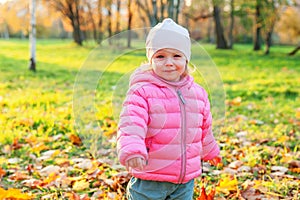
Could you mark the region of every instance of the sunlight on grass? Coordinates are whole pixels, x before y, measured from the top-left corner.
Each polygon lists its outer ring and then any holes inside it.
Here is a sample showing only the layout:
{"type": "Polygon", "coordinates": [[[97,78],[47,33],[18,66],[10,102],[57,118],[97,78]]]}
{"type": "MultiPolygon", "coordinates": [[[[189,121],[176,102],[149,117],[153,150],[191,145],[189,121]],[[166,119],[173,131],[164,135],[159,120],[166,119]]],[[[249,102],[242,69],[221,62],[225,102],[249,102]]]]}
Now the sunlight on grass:
{"type": "MultiPolygon", "coordinates": [[[[28,40],[0,40],[1,51],[0,58],[0,169],[9,170],[14,162],[21,162],[21,168],[31,166],[33,161],[51,149],[61,153],[40,162],[45,166],[57,164],[54,158],[59,157],[61,166],[70,165],[69,159],[87,154],[87,148],[79,145],[80,141],[76,141],[76,134],[82,134],[76,130],[74,108],[74,83],[79,80],[83,90],[80,94],[89,96],[95,109],[93,115],[89,117],[97,124],[84,124],[83,128],[96,132],[101,135],[98,142],[104,147],[100,152],[115,162],[114,142],[116,133],[118,116],[127,86],[130,72],[146,60],[144,49],[114,49],[97,55],[97,49],[92,43],[82,48],[67,40],[39,40],[37,44],[37,73],[28,72],[28,40]],[[14,160],[19,157],[22,161],[14,160]],[[7,164],[10,158],[11,164],[7,164]],[[95,84],[90,87],[89,83],[95,84]],[[106,55],[107,60],[103,59],[106,55]]],[[[217,50],[213,44],[202,44],[215,63],[222,79],[226,93],[226,116],[224,125],[215,123],[223,131],[215,137],[222,147],[223,165],[225,169],[236,161],[241,161],[243,169],[251,168],[251,170],[233,177],[226,175],[219,176],[208,174],[206,181],[209,189],[218,181],[222,183],[218,187],[220,198],[242,192],[248,192],[246,183],[251,181],[252,186],[265,195],[283,197],[287,196],[292,197],[297,195],[295,188],[299,187],[299,183],[288,176],[299,176],[296,168],[288,171],[284,178],[272,177],[272,166],[281,166],[288,169],[291,161],[299,160],[300,138],[300,77],[299,54],[291,58],[286,55],[292,48],[287,46],[273,46],[269,56],[265,56],[262,51],[253,52],[251,45],[236,44],[233,50],[217,50]],[[234,183],[234,187],[227,195],[226,186],[226,181],[234,183]]],[[[20,181],[12,182],[8,177],[12,174],[0,175],[1,182],[0,187],[16,183],[26,191],[31,191],[30,187],[24,187],[20,181]]],[[[80,188],[84,191],[92,193],[96,189],[88,189],[88,181],[81,179],[76,182],[76,189],[80,188]]],[[[111,169],[107,166],[100,164],[101,169],[108,178],[117,173],[116,169],[111,169]]],[[[69,171],[69,176],[87,174],[85,170],[69,171]]],[[[52,192],[48,189],[36,189],[38,193],[46,194],[52,192]]],[[[195,196],[199,195],[200,190],[198,184],[195,188],[195,196]]],[[[107,194],[113,190],[107,186],[105,190],[107,194]]],[[[63,188],[55,191],[57,195],[65,190],[63,188]]],[[[199,47],[194,46],[192,51],[200,51],[199,47]]],[[[199,63],[204,62],[200,57],[195,57],[199,63]]],[[[46,178],[43,183],[50,181],[51,176],[46,178]]],[[[201,82],[204,77],[195,77],[201,82]]],[[[93,180],[92,184],[96,184],[103,184],[93,180]]],[[[37,178],[41,177],[37,174],[33,174],[37,178]]]]}

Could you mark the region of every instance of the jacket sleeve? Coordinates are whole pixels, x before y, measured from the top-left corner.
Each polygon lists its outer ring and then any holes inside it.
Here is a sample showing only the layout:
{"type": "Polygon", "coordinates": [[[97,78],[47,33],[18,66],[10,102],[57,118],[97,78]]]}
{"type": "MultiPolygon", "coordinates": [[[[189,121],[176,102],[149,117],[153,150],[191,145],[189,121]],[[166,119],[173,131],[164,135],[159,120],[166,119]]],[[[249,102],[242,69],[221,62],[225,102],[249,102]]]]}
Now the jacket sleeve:
{"type": "Polygon", "coordinates": [[[209,160],[210,160],[219,155],[220,151],[219,147],[213,135],[212,128],[212,115],[210,109],[210,104],[207,93],[206,93],[204,89],[203,88],[205,105],[203,112],[203,116],[202,135],[202,149],[203,147],[202,155],[202,159],[206,161],[209,160]]]}
{"type": "Polygon", "coordinates": [[[126,161],[132,158],[137,157],[141,157],[147,160],[148,156],[145,143],[145,139],[147,131],[148,117],[148,104],[144,95],[143,88],[141,87],[135,90],[133,89],[128,90],[127,96],[123,104],[123,108],[121,112],[118,126],[117,141],[117,147],[118,157],[121,164],[125,165],[126,161]]]}

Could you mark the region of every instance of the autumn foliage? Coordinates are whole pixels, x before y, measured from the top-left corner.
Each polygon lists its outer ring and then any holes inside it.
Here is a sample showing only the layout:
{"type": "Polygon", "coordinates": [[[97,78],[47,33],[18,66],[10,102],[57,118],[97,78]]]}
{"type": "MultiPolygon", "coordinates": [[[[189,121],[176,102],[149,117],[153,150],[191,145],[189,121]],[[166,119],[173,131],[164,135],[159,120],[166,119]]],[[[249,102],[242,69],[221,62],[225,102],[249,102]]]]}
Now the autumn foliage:
{"type": "MultiPolygon", "coordinates": [[[[72,97],[74,77],[80,64],[88,54],[90,49],[74,46],[68,42],[56,41],[56,43],[44,41],[38,46],[40,59],[40,70],[35,74],[25,73],[27,64],[27,41],[0,41],[0,57],[0,199],[61,199],[80,200],[107,199],[115,200],[124,199],[125,189],[130,176],[117,160],[115,147],[117,122],[112,116],[107,97],[111,96],[111,81],[103,82],[103,90],[97,90],[98,117],[99,127],[103,133],[99,139],[101,145],[96,154],[92,154],[82,134],[74,130],[74,119],[72,107],[72,97]]],[[[211,199],[286,199],[295,200],[300,198],[300,159],[299,149],[300,133],[299,74],[298,57],[288,58],[284,55],[285,47],[273,47],[278,52],[269,57],[249,53],[248,45],[236,45],[237,50],[227,51],[218,51],[211,45],[204,45],[219,66],[226,92],[226,116],[221,125],[216,120],[213,126],[222,126],[215,136],[221,148],[222,163],[214,167],[205,161],[203,165],[203,174],[195,180],[194,199],[200,200],[211,199]]],[[[125,67],[134,59],[125,57],[117,61],[118,66],[125,67]]],[[[110,81],[120,77],[124,74],[108,73],[110,81]]],[[[137,58],[143,60],[142,56],[138,53],[137,58]]]]}

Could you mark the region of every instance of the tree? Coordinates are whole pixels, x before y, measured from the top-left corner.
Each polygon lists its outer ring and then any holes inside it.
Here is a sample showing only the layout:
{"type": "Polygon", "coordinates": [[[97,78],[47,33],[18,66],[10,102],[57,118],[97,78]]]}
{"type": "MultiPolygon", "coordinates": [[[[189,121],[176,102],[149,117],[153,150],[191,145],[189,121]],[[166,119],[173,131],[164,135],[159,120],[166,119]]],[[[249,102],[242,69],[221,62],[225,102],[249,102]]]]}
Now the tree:
{"type": "Polygon", "coordinates": [[[98,43],[100,43],[103,39],[103,34],[104,36],[102,28],[103,26],[103,16],[102,14],[103,2],[102,0],[98,0],[97,8],[98,14],[98,30],[99,34],[98,39],[98,43]]]}
{"type": "MultiPolygon", "coordinates": [[[[112,5],[112,0],[109,0],[105,1],[106,5],[105,5],[107,12],[107,19],[108,23],[107,26],[108,34],[109,38],[110,38],[111,38],[113,33],[112,30],[112,7],[111,9],[112,5]]],[[[111,44],[111,40],[109,39],[109,43],[111,44]]]]}
{"type": "Polygon", "coordinates": [[[30,7],[30,16],[31,14],[30,23],[31,27],[30,34],[30,57],[29,70],[34,71],[36,71],[36,0],[31,0],[30,7]]]}
{"type": "Polygon", "coordinates": [[[231,0],[230,3],[230,9],[231,7],[230,16],[230,22],[229,37],[229,43],[228,48],[231,49],[233,48],[233,37],[234,21],[234,0],[231,0]]]}
{"type": "Polygon", "coordinates": [[[296,54],[300,49],[300,45],[298,45],[294,50],[289,53],[287,54],[291,56],[292,56],[296,54]]]}
{"type": "Polygon", "coordinates": [[[121,4],[121,0],[117,0],[116,5],[116,9],[117,7],[116,12],[116,31],[114,32],[119,33],[120,31],[120,14],[121,4]]]}
{"type": "Polygon", "coordinates": [[[156,0],[151,0],[151,7],[149,4],[148,0],[143,1],[144,3],[138,0],[136,0],[136,4],[138,5],[138,8],[142,10],[146,15],[147,16],[151,26],[153,27],[154,26],[158,23],[159,19],[158,15],[157,2],[156,0]]]}
{"type": "Polygon", "coordinates": [[[131,29],[132,21],[133,13],[131,8],[132,4],[132,0],[128,0],[127,5],[128,18],[127,29],[128,36],[127,41],[127,47],[130,48],[131,46],[131,29]]]}
{"type": "Polygon", "coordinates": [[[255,13],[255,27],[254,44],[254,51],[261,50],[261,36],[262,20],[261,13],[262,5],[261,0],[256,0],[255,13]]]}
{"type": "Polygon", "coordinates": [[[94,18],[93,13],[92,3],[90,1],[86,0],[84,0],[84,4],[86,5],[87,9],[88,18],[92,25],[92,27],[93,37],[96,42],[98,41],[97,30],[97,26],[94,18]]]}
{"type": "Polygon", "coordinates": [[[221,20],[220,9],[218,3],[220,2],[216,0],[213,0],[213,15],[215,23],[216,41],[216,48],[219,49],[228,49],[227,42],[224,35],[224,31],[223,26],[221,20]]]}
{"type": "Polygon", "coordinates": [[[78,45],[82,45],[83,39],[81,28],[81,24],[80,17],[81,19],[80,12],[80,0],[50,0],[46,1],[48,2],[58,11],[64,16],[68,19],[73,29],[73,36],[74,42],[78,44],[78,45]]]}
{"type": "Polygon", "coordinates": [[[273,0],[269,1],[271,2],[266,1],[266,5],[267,3],[269,8],[268,11],[268,16],[266,23],[266,48],[265,53],[266,55],[269,54],[271,45],[272,45],[272,36],[275,24],[279,16],[278,15],[278,9],[275,5],[276,2],[273,0]]]}

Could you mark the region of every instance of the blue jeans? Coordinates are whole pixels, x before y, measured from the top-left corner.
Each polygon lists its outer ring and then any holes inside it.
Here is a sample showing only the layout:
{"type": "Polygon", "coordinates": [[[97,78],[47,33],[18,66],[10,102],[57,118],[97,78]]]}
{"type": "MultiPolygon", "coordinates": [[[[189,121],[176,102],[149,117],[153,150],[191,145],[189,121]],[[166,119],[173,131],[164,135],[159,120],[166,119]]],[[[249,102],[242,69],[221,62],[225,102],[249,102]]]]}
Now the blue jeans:
{"type": "Polygon", "coordinates": [[[142,180],[138,178],[132,177],[127,186],[127,193],[126,195],[128,200],[183,200],[192,200],[193,198],[194,180],[192,180],[184,184],[176,184],[168,182],[162,182],[154,181],[142,180]]]}

